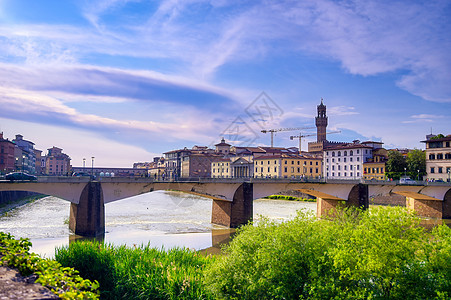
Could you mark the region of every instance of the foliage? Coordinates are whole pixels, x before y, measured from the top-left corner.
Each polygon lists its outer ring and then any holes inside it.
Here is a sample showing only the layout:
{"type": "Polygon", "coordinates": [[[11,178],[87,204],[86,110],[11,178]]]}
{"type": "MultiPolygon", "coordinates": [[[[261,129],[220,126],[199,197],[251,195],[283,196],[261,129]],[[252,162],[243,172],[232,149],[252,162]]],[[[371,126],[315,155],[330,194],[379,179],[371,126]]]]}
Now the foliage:
{"type": "Polygon", "coordinates": [[[414,149],[408,153],[406,161],[407,165],[407,169],[411,178],[415,178],[419,180],[422,176],[426,175],[426,155],[424,151],[418,149],[414,149]],[[420,178],[417,177],[420,176],[420,178]]]}
{"type": "Polygon", "coordinates": [[[316,199],[304,198],[291,196],[285,195],[270,195],[263,198],[270,199],[284,200],[293,201],[291,200],[297,201],[312,202],[316,202],[316,199]]]}
{"type": "Polygon", "coordinates": [[[350,209],[341,210],[334,213],[334,218],[316,220],[313,215],[302,212],[293,220],[279,225],[269,221],[261,222],[257,225],[249,225],[242,228],[226,250],[226,255],[219,258],[206,268],[205,277],[207,286],[214,295],[223,299],[384,299],[445,299],[451,297],[451,229],[444,225],[438,227],[431,232],[426,232],[419,224],[419,219],[399,207],[377,207],[368,212],[361,212],[350,209]]]}
{"type": "Polygon", "coordinates": [[[173,249],[166,251],[152,248],[148,245],[130,248],[124,246],[116,247],[91,241],[71,243],[68,247],[56,249],[56,259],[63,265],[76,268],[85,277],[99,280],[102,299],[208,299],[212,298],[205,292],[205,287],[203,283],[203,269],[213,258],[201,256],[195,252],[185,249],[173,249]]]}
{"type": "Polygon", "coordinates": [[[432,140],[444,138],[446,137],[442,134],[439,134],[430,138],[432,140]]]}
{"type": "Polygon", "coordinates": [[[71,268],[63,267],[58,262],[41,258],[33,253],[29,253],[31,246],[31,242],[27,239],[22,239],[16,240],[12,235],[0,232],[0,247],[1,261],[6,263],[11,267],[17,268],[22,275],[27,276],[33,274],[39,276],[35,281],[49,288],[53,292],[63,299],[98,299],[98,295],[96,291],[99,286],[96,281],[92,282],[79,276],[77,271],[71,268]]]}
{"type": "Polygon", "coordinates": [[[407,164],[405,159],[401,153],[395,150],[390,150],[388,153],[388,160],[386,164],[386,173],[387,177],[394,179],[398,179],[402,176],[403,176],[405,172],[405,168],[407,168],[407,164]]]}

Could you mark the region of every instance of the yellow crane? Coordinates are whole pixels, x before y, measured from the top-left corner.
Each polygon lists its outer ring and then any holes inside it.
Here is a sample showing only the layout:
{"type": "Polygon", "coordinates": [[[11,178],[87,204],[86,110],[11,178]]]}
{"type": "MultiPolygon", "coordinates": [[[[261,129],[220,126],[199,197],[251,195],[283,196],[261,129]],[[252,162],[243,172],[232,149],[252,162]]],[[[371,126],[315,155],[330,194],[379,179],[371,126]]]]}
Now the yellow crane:
{"type": "MultiPolygon", "coordinates": [[[[305,137],[314,136],[318,135],[316,133],[312,134],[302,135],[301,133],[297,136],[290,136],[290,140],[292,140],[296,138],[299,138],[299,153],[301,153],[301,139],[305,137]]],[[[326,134],[340,133],[342,131],[333,131],[331,132],[327,132],[326,134]]]]}
{"type": "Polygon", "coordinates": [[[316,127],[298,127],[294,128],[283,128],[275,129],[261,130],[262,133],[270,133],[271,135],[271,147],[274,147],[274,134],[275,132],[288,131],[292,131],[309,129],[313,129],[316,127]]]}

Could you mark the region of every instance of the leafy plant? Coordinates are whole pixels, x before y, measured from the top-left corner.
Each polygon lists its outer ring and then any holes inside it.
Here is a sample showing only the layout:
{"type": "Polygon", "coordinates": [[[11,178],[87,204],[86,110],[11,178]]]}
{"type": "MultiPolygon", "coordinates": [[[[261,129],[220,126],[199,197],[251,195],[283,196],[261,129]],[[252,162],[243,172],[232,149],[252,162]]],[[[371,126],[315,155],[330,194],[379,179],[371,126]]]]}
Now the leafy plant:
{"type": "Polygon", "coordinates": [[[17,240],[10,234],[0,232],[0,250],[1,262],[7,263],[11,267],[17,268],[20,273],[25,276],[35,274],[39,277],[35,281],[47,287],[53,292],[63,299],[98,299],[98,295],[96,291],[99,286],[97,281],[92,282],[79,276],[77,271],[71,268],[64,268],[58,262],[41,258],[35,254],[29,252],[32,244],[28,239],[22,239],[17,240]]]}

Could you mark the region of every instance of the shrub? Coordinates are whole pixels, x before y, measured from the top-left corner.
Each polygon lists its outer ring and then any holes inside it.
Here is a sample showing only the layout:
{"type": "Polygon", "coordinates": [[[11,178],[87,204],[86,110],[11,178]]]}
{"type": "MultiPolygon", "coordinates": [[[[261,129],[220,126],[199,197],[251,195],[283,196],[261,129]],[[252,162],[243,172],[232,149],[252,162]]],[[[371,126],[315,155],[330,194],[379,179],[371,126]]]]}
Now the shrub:
{"type": "Polygon", "coordinates": [[[226,250],[226,255],[218,259],[207,268],[205,275],[206,284],[215,296],[225,299],[292,299],[296,298],[323,299],[444,299],[450,296],[451,267],[451,229],[444,225],[438,227],[431,232],[426,232],[419,224],[419,219],[400,207],[378,207],[369,211],[363,212],[350,209],[341,210],[334,213],[334,218],[316,220],[312,214],[302,212],[293,220],[278,225],[267,220],[256,225],[249,225],[242,228],[226,250]]]}
{"type": "Polygon", "coordinates": [[[51,260],[41,258],[33,253],[29,253],[31,242],[27,239],[22,239],[16,240],[12,235],[0,232],[0,250],[1,262],[5,262],[11,267],[17,268],[22,275],[27,276],[35,273],[38,277],[35,281],[47,287],[53,292],[63,299],[98,299],[97,289],[99,284],[96,281],[92,282],[79,276],[77,271],[71,268],[63,267],[58,262],[51,260]]]}

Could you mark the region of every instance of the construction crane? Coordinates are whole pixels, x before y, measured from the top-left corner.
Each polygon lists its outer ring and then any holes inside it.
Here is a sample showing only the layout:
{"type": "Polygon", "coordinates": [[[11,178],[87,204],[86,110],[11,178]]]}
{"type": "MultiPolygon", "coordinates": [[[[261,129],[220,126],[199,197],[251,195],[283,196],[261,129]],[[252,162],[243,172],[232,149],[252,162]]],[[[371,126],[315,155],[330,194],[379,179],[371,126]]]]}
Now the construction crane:
{"type": "MultiPolygon", "coordinates": [[[[301,139],[305,137],[314,136],[318,135],[315,133],[316,134],[312,134],[302,135],[301,133],[297,136],[290,136],[290,140],[292,140],[296,138],[299,138],[299,153],[301,153],[301,139]]],[[[333,131],[331,132],[327,132],[326,134],[340,133],[342,131],[333,131]]]]}
{"type": "Polygon", "coordinates": [[[261,130],[262,133],[270,133],[271,135],[271,147],[275,146],[274,145],[273,140],[274,142],[274,134],[275,132],[286,131],[291,131],[302,130],[309,129],[313,129],[316,127],[300,127],[302,128],[296,127],[298,128],[281,128],[277,129],[261,130]]]}

